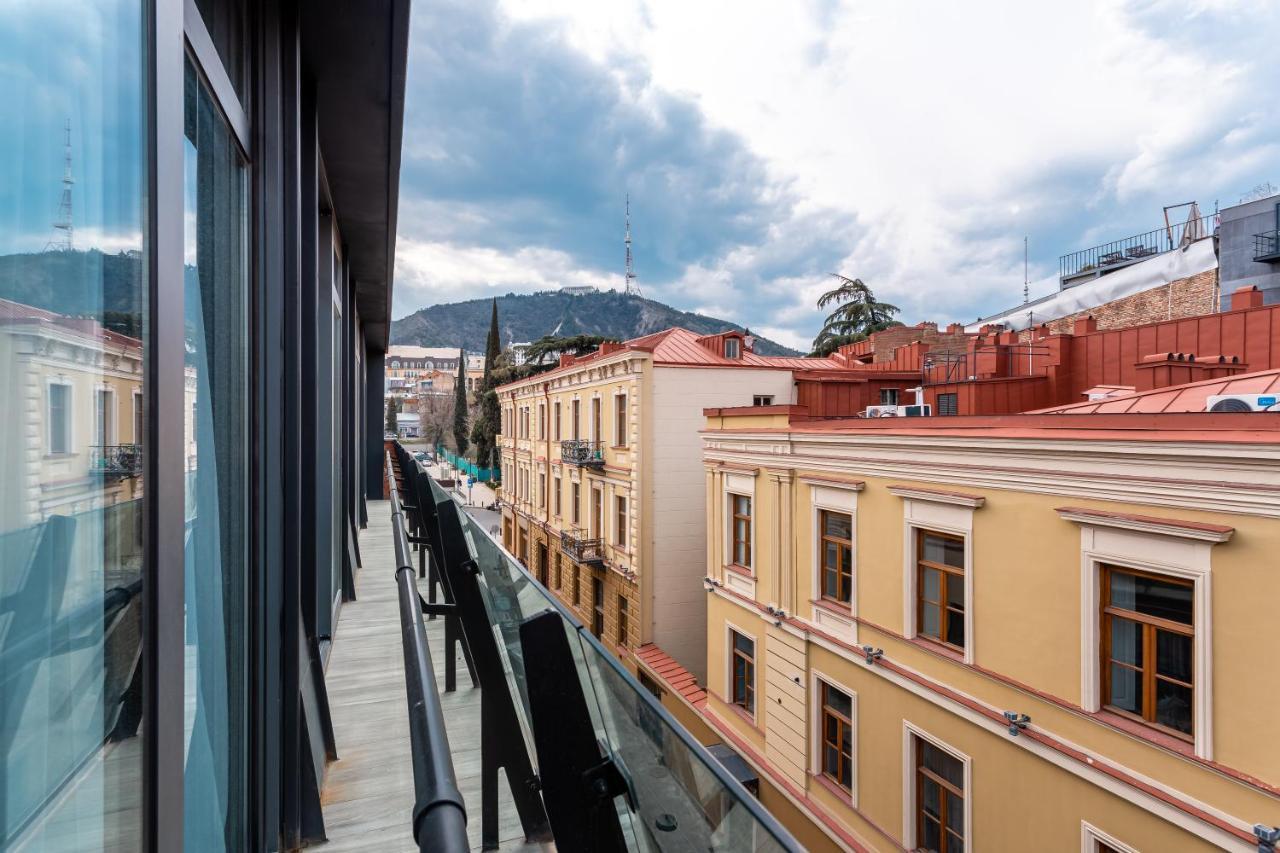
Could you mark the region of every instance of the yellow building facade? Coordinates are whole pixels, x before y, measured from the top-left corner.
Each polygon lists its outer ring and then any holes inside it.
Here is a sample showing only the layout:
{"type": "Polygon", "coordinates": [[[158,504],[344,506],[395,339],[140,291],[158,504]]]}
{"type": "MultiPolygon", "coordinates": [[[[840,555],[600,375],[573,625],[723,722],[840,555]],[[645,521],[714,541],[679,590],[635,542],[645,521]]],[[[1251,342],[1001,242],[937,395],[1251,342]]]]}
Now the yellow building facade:
{"type": "Polygon", "coordinates": [[[1272,688],[1280,675],[1271,616],[1280,587],[1280,415],[1035,416],[815,422],[730,408],[707,411],[705,451],[707,645],[706,698],[698,709],[714,736],[734,746],[760,775],[763,800],[816,847],[881,850],[1086,851],[1258,850],[1254,824],[1280,825],[1280,723],[1272,688]]]}

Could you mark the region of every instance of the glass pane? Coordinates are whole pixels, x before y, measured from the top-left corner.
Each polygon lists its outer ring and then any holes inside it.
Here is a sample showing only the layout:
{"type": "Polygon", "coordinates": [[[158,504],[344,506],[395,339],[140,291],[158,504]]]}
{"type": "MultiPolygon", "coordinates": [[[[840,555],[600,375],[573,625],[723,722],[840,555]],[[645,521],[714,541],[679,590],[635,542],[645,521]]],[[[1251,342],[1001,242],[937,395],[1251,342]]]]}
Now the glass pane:
{"type": "Polygon", "coordinates": [[[247,109],[248,57],[248,17],[244,0],[196,0],[196,6],[238,97],[247,109]]]}
{"type": "Polygon", "coordinates": [[[824,762],[823,767],[824,771],[833,776],[838,776],[839,770],[839,752],[832,746],[828,745],[824,747],[824,762]]]}
{"type": "Polygon", "coordinates": [[[824,569],[823,574],[823,595],[830,598],[839,598],[839,577],[836,571],[829,567],[824,569]]]}
{"type": "Polygon", "coordinates": [[[1111,574],[1111,603],[1115,606],[1133,610],[1148,615],[1189,625],[1193,624],[1193,590],[1192,586],[1114,571],[1111,574]]]}
{"type": "Polygon", "coordinates": [[[1157,678],[1156,683],[1156,722],[1182,732],[1190,734],[1192,730],[1192,689],[1157,678]]]}
{"type": "Polygon", "coordinates": [[[852,706],[851,697],[839,690],[829,686],[824,686],[825,700],[825,704],[848,718],[852,719],[852,706]]]}
{"type": "Polygon", "coordinates": [[[925,603],[922,608],[922,618],[921,633],[935,637],[940,636],[940,610],[937,605],[925,603]]]}
{"type": "Polygon", "coordinates": [[[923,541],[923,558],[929,561],[959,568],[964,567],[964,541],[929,533],[922,533],[923,541]]]}
{"type": "Polygon", "coordinates": [[[935,569],[927,568],[922,569],[922,595],[925,600],[936,602],[941,600],[941,572],[935,569]]]}
{"type": "Polygon", "coordinates": [[[850,515],[832,512],[824,512],[824,531],[826,535],[848,540],[852,539],[852,520],[850,515]]]}
{"type": "Polygon", "coordinates": [[[138,850],[142,848],[143,615],[142,436],[131,415],[135,395],[143,392],[146,308],[148,246],[144,245],[148,137],[144,64],[145,4],[132,0],[102,0],[72,6],[29,2],[0,2],[0,142],[0,397],[0,686],[0,851],[138,850]]]}
{"type": "Polygon", "coordinates": [[[963,762],[941,749],[927,742],[922,742],[922,758],[924,766],[957,788],[963,789],[963,762]]]}
{"type": "Polygon", "coordinates": [[[947,791],[947,817],[946,824],[948,829],[960,835],[963,835],[964,829],[964,824],[963,799],[955,794],[947,791]]]}
{"type": "Polygon", "coordinates": [[[1110,696],[1107,703],[1135,714],[1142,714],[1142,685],[1140,672],[1112,663],[1110,667],[1110,696]]]}
{"type": "Polygon", "coordinates": [[[248,548],[247,524],[248,406],[248,369],[247,170],[217,108],[188,61],[185,88],[185,296],[187,425],[185,596],[186,677],[184,828],[187,849],[206,851],[242,849],[246,803],[248,721],[246,636],[248,548]]]}
{"type": "Polygon", "coordinates": [[[1157,647],[1156,668],[1157,674],[1191,683],[1193,670],[1192,659],[1193,639],[1188,636],[1157,630],[1157,647]]]}
{"type": "Polygon", "coordinates": [[[734,648],[743,653],[748,657],[754,657],[754,642],[745,636],[734,632],[734,648]]]}
{"type": "Polygon", "coordinates": [[[921,783],[921,807],[926,815],[936,819],[941,817],[941,805],[940,798],[942,794],[942,789],[934,780],[922,776],[921,783]]]}
{"type": "Polygon", "coordinates": [[[965,642],[964,625],[964,617],[962,613],[952,610],[948,610],[947,627],[945,641],[956,646],[963,647],[965,642]]]}
{"type": "Polygon", "coordinates": [[[940,836],[941,834],[939,824],[934,820],[926,818],[922,823],[922,836],[919,849],[928,853],[935,853],[940,850],[940,836]]]}
{"type": "Polygon", "coordinates": [[[947,603],[949,607],[960,610],[964,610],[965,581],[963,576],[951,574],[947,578],[947,603]]]}
{"type": "Polygon", "coordinates": [[[1139,667],[1143,666],[1143,653],[1142,628],[1139,624],[1120,617],[1110,616],[1111,648],[1111,659],[1139,667]]]}

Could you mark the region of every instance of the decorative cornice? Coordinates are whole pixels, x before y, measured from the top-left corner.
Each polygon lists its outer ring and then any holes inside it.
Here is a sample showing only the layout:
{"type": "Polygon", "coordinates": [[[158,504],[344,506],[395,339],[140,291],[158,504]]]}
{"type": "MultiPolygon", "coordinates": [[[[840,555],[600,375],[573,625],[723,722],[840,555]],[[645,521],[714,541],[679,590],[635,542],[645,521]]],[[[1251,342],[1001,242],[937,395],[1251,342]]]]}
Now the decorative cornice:
{"type": "Polygon", "coordinates": [[[963,493],[909,486],[893,485],[886,488],[892,494],[902,498],[963,506],[971,508],[981,508],[985,503],[985,497],[963,493]]]}
{"type": "Polygon", "coordinates": [[[1062,519],[1075,523],[1116,528],[1133,531],[1218,543],[1227,542],[1232,536],[1235,529],[1229,526],[1187,521],[1133,514],[1111,512],[1079,507],[1059,507],[1054,509],[1062,519]]]}
{"type": "Polygon", "coordinates": [[[835,477],[822,477],[802,474],[797,477],[799,481],[806,484],[831,487],[860,492],[865,489],[865,481],[835,477]]]}

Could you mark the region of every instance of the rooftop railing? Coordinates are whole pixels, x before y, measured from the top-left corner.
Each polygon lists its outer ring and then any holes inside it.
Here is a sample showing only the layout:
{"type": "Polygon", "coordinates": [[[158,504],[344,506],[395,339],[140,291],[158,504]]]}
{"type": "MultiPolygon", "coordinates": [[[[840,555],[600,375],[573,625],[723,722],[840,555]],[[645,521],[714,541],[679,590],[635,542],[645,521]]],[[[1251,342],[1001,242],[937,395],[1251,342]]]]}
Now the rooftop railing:
{"type": "Polygon", "coordinates": [[[433,597],[438,584],[442,597],[440,604],[422,603],[423,611],[457,620],[465,639],[464,650],[481,688],[482,841],[488,849],[498,845],[497,773],[505,772],[526,839],[552,841],[558,851],[689,850],[799,851],[801,847],[722,764],[691,736],[603,645],[438,484],[413,464],[403,466],[415,484],[416,510],[433,571],[428,581],[433,597]]]}
{"type": "Polygon", "coordinates": [[[1131,236],[1060,256],[1060,279],[1065,286],[1067,281],[1092,272],[1096,277],[1171,250],[1194,238],[1214,234],[1217,214],[1210,214],[1201,217],[1144,233],[1131,236]]]}
{"type": "Polygon", "coordinates": [[[1280,260],[1280,230],[1273,230],[1254,235],[1255,247],[1253,261],[1258,262],[1268,262],[1280,260]]]}

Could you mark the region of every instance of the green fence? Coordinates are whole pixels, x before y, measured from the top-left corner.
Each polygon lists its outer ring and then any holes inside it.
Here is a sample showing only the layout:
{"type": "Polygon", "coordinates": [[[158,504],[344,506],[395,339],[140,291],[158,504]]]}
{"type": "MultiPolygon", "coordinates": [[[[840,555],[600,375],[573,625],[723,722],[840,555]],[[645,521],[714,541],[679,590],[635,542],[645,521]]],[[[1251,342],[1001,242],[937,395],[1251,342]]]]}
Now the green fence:
{"type": "Polygon", "coordinates": [[[439,458],[444,460],[467,476],[472,477],[478,482],[500,482],[499,469],[478,466],[475,462],[459,456],[441,445],[437,445],[436,453],[439,458]]]}

